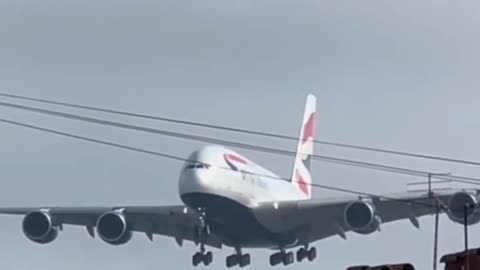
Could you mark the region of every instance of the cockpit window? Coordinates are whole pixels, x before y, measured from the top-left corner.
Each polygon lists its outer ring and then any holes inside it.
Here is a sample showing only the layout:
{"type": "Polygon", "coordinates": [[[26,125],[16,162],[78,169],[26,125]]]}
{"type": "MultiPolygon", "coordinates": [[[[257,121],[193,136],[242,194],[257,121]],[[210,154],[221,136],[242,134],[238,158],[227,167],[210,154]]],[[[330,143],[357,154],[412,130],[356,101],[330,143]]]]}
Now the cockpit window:
{"type": "Polygon", "coordinates": [[[207,169],[211,166],[210,165],[202,163],[197,163],[195,164],[189,164],[185,166],[185,170],[194,169],[207,169]]]}

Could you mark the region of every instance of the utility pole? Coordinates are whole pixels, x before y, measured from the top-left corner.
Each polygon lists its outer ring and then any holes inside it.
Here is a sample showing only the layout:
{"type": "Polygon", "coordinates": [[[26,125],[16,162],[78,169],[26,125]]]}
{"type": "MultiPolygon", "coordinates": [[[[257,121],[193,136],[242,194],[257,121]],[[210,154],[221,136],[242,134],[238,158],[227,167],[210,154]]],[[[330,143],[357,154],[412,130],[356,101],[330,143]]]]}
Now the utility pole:
{"type": "Polygon", "coordinates": [[[439,211],[440,213],[439,204],[437,200],[435,203],[435,218],[434,233],[434,237],[433,256],[433,270],[437,270],[438,253],[438,249],[439,225],[439,211]]]}
{"type": "Polygon", "coordinates": [[[433,201],[435,201],[435,214],[434,235],[433,257],[433,270],[437,270],[438,252],[438,247],[439,227],[439,222],[440,206],[439,202],[434,193],[432,189],[432,176],[447,176],[451,174],[452,173],[428,173],[428,194],[429,198],[433,201]]]}
{"type": "Polygon", "coordinates": [[[464,205],[464,228],[465,254],[465,270],[469,270],[470,266],[469,263],[468,244],[468,222],[467,217],[468,219],[468,214],[467,212],[471,206],[469,204],[465,204],[467,205],[464,205]]]}

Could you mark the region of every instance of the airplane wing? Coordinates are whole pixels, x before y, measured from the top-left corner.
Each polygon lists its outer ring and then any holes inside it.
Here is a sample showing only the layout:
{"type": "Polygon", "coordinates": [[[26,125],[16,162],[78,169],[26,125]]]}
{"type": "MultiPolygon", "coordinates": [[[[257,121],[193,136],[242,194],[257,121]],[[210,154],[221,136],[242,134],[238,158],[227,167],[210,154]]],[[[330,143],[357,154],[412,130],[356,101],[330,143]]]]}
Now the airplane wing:
{"type": "MultiPolygon", "coordinates": [[[[345,221],[345,209],[354,202],[366,202],[373,207],[375,212],[382,223],[392,222],[405,219],[409,220],[415,227],[419,227],[418,217],[434,214],[436,213],[436,200],[438,200],[442,212],[451,211],[446,209],[452,197],[461,194],[478,196],[479,190],[465,192],[461,191],[447,190],[435,193],[435,199],[432,199],[426,192],[408,192],[400,194],[395,194],[378,197],[351,197],[328,199],[318,199],[280,202],[273,204],[270,203],[261,205],[256,212],[256,216],[261,222],[274,231],[289,231],[294,233],[302,241],[309,243],[335,235],[346,238],[346,232],[353,230],[345,221]]],[[[457,216],[463,217],[463,207],[457,212],[457,216]]],[[[458,196],[457,200],[468,200],[468,198],[458,196]]],[[[466,201],[456,201],[461,204],[466,201]]],[[[373,230],[370,232],[365,232],[366,234],[377,230],[373,230]]]]}
{"type": "MultiPolygon", "coordinates": [[[[93,238],[95,234],[94,228],[99,217],[110,211],[120,211],[128,222],[129,231],[145,233],[148,238],[152,241],[154,235],[161,235],[174,238],[179,245],[182,245],[184,240],[190,241],[198,244],[196,230],[199,220],[196,212],[182,205],[176,206],[136,206],[114,207],[47,207],[25,208],[0,208],[0,214],[26,215],[33,212],[40,212],[47,213],[60,229],[64,225],[75,225],[84,226],[93,238]]],[[[219,238],[214,235],[210,236],[205,244],[212,247],[221,248],[222,242],[219,238]]]]}
{"type": "MultiPolygon", "coordinates": [[[[472,202],[476,205],[480,194],[479,190],[449,190],[435,193],[435,199],[431,198],[426,192],[411,192],[374,197],[357,197],[332,198],[264,203],[256,207],[253,212],[259,221],[271,231],[281,233],[289,232],[295,234],[299,240],[308,243],[336,235],[346,239],[346,232],[354,230],[345,222],[345,210],[355,202],[361,202],[373,207],[375,215],[384,223],[407,219],[415,226],[419,228],[418,217],[436,213],[435,202],[439,202],[443,212],[449,211],[449,216],[452,217],[452,203],[457,206],[472,202]],[[456,196],[456,200],[451,199],[456,196]]],[[[199,244],[196,230],[199,225],[198,213],[182,205],[176,206],[134,206],[112,207],[46,207],[24,208],[0,208],[0,214],[28,215],[32,213],[42,213],[47,215],[55,225],[62,229],[62,225],[73,225],[84,226],[92,237],[95,235],[95,229],[99,217],[109,212],[121,213],[127,222],[129,231],[145,233],[151,241],[154,234],[173,237],[180,246],[184,240],[199,244]]],[[[212,247],[221,248],[223,241],[212,231],[205,244],[212,247]]],[[[457,216],[463,219],[463,206],[457,216]]],[[[360,233],[373,233],[376,228],[370,231],[360,233]]]]}

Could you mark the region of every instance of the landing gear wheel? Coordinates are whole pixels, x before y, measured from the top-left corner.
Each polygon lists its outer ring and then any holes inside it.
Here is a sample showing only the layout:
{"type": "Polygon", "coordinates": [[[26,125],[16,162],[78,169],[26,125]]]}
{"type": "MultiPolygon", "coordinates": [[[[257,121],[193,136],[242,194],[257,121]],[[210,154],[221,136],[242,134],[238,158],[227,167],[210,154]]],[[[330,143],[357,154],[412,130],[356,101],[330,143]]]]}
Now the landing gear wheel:
{"type": "Polygon", "coordinates": [[[202,252],[198,252],[194,254],[192,258],[192,263],[195,267],[202,263],[206,266],[210,265],[211,264],[213,260],[213,256],[212,252],[205,252],[207,253],[202,252]]]}
{"type": "Polygon", "coordinates": [[[202,261],[203,263],[203,254],[202,254],[199,252],[197,252],[197,254],[196,252],[192,258],[192,263],[194,267],[198,266],[202,261]]]}
{"type": "Polygon", "coordinates": [[[226,259],[226,264],[227,268],[230,268],[237,265],[238,264],[239,264],[238,256],[239,257],[237,254],[234,254],[229,256],[226,259]]]}
{"type": "Polygon", "coordinates": [[[251,261],[250,254],[244,254],[242,255],[238,255],[239,257],[239,266],[243,268],[244,267],[249,265],[251,261]]]}
{"type": "Polygon", "coordinates": [[[211,264],[213,260],[213,256],[212,252],[208,251],[210,252],[205,253],[203,256],[203,262],[205,266],[207,266],[211,264]]]}
{"type": "Polygon", "coordinates": [[[281,263],[282,263],[283,259],[283,253],[278,252],[280,253],[275,253],[270,256],[270,264],[271,266],[275,266],[281,263]]]}
{"type": "Polygon", "coordinates": [[[283,264],[286,266],[292,264],[294,261],[294,256],[292,252],[288,252],[288,253],[281,254],[283,255],[283,264]]]}
{"type": "Polygon", "coordinates": [[[310,262],[316,259],[317,255],[317,251],[315,247],[311,248],[310,248],[307,253],[307,257],[310,262]]]}
{"type": "Polygon", "coordinates": [[[305,248],[301,248],[297,251],[296,255],[297,259],[298,262],[302,262],[306,257],[307,259],[308,253],[308,252],[305,248]]]}

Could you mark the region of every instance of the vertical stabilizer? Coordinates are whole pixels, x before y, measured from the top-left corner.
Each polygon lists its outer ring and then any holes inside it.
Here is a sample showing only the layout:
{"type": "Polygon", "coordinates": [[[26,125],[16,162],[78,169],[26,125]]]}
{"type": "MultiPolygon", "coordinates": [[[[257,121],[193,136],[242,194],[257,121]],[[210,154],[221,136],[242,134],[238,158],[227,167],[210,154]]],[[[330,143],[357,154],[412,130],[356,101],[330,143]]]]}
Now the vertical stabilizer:
{"type": "Polygon", "coordinates": [[[312,178],[310,166],[313,153],[314,153],[315,128],[316,116],[316,97],[312,94],[308,95],[301,130],[292,173],[291,182],[300,192],[302,199],[310,199],[312,195],[312,186],[311,188],[312,178]]]}

